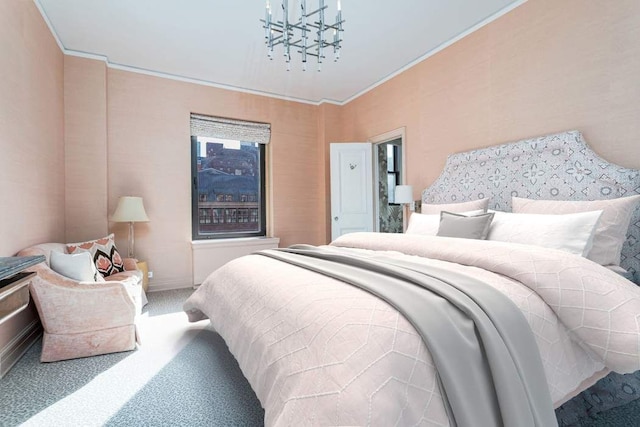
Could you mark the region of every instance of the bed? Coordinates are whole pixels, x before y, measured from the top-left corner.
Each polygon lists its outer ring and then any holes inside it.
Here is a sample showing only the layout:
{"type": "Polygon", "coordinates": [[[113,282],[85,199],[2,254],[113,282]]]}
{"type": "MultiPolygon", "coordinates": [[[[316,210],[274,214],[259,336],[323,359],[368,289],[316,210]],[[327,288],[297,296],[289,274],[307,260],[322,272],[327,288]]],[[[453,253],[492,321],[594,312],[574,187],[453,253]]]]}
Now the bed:
{"type": "MultiPolygon", "coordinates": [[[[239,258],[212,273],[183,306],[192,322],[207,318],[224,339],[265,410],[265,425],[477,425],[548,425],[555,423],[554,409],[614,371],[624,374],[640,370],[640,289],[632,283],[640,270],[640,216],[633,195],[640,193],[640,172],[610,164],[591,151],[578,131],[569,131],[450,156],[439,179],[421,195],[425,210],[447,203],[447,210],[465,211],[479,200],[495,211],[510,211],[514,199],[525,212],[527,199],[575,200],[630,199],[625,235],[611,253],[600,254],[617,260],[615,268],[603,266],[585,257],[594,247],[595,221],[600,222],[604,214],[584,221],[583,229],[592,230],[581,244],[582,255],[558,249],[523,244],[517,240],[505,241],[466,239],[419,234],[356,233],[343,236],[325,248],[297,247],[287,252],[268,251],[239,258]],[[437,303],[422,312],[405,308],[397,303],[401,277],[437,293],[443,281],[464,294],[458,298],[481,306],[516,307],[527,331],[505,331],[520,321],[514,318],[494,327],[512,360],[519,384],[512,389],[497,372],[510,363],[490,361],[497,353],[481,331],[474,348],[487,355],[488,374],[454,363],[458,355],[477,358],[473,351],[442,351],[450,344],[446,338],[436,345],[422,330],[431,327],[434,335],[453,327],[448,336],[456,335],[468,325],[468,319],[457,320],[437,303]],[[370,274],[388,275],[392,291],[383,290],[370,274]],[[505,402],[518,393],[528,397],[530,407],[518,407],[522,402],[505,402]],[[491,408],[474,408],[474,402],[485,399],[491,408]],[[535,350],[516,355],[533,342],[535,350]]],[[[496,335],[488,326],[486,336],[496,335]]],[[[567,241],[580,233],[570,232],[567,241]]]]}

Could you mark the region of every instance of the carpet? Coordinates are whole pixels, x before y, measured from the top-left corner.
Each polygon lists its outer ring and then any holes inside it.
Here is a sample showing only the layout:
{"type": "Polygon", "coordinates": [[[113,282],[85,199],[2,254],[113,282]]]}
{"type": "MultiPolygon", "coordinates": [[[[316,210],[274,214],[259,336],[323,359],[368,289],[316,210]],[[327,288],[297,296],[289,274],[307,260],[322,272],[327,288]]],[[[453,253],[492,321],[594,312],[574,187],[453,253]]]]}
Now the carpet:
{"type": "Polygon", "coordinates": [[[227,349],[223,339],[216,332],[209,330],[203,330],[166,366],[116,414],[106,422],[105,426],[160,425],[217,426],[263,426],[264,413],[253,391],[242,375],[235,359],[227,349]]]}
{"type": "Polygon", "coordinates": [[[264,413],[259,402],[221,337],[209,328],[209,321],[189,323],[181,305],[193,291],[193,289],[148,293],[149,301],[139,322],[143,345],[133,351],[51,363],[39,363],[41,343],[35,343],[0,382],[0,426],[138,426],[205,426],[259,426],[263,425],[264,413]]]}

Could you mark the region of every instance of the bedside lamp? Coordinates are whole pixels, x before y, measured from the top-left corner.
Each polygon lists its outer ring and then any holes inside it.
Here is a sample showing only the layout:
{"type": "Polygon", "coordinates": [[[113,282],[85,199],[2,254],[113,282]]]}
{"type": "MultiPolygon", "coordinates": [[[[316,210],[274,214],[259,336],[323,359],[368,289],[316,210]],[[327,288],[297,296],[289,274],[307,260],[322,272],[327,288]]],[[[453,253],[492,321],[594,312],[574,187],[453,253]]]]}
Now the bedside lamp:
{"type": "Polygon", "coordinates": [[[142,197],[124,196],[119,198],[117,207],[111,218],[112,222],[129,222],[128,249],[128,258],[134,258],[134,222],[150,222],[143,205],[142,197]]]}
{"type": "MultiPolygon", "coordinates": [[[[405,208],[408,204],[410,208],[410,212],[414,210],[413,197],[413,189],[411,185],[399,185],[395,187],[395,203],[402,204],[405,208]]],[[[407,221],[407,215],[405,215],[405,210],[403,207],[403,231],[407,230],[406,229],[407,221]]]]}

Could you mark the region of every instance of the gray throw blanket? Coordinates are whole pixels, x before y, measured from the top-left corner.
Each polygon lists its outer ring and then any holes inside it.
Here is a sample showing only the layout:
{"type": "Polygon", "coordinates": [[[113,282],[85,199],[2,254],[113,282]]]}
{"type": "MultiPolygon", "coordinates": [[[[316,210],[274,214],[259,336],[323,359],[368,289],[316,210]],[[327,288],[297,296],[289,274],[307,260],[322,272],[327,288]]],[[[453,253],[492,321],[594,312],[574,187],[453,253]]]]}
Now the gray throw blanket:
{"type": "Polygon", "coordinates": [[[267,250],[256,253],[326,275],[368,291],[392,305],[410,321],[423,338],[436,366],[445,404],[452,426],[553,426],[557,424],[540,356],[534,337],[526,320],[518,308],[503,294],[482,282],[467,275],[413,262],[404,261],[380,255],[369,255],[346,253],[337,249],[323,249],[306,245],[298,245],[285,249],[267,250]]]}

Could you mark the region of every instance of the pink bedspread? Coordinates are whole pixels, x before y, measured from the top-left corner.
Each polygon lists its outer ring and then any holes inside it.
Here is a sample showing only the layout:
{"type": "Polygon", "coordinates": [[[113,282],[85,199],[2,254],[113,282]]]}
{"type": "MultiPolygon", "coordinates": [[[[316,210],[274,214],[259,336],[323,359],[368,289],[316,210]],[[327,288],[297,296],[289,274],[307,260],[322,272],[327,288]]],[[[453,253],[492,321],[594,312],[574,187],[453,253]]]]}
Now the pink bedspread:
{"type": "MultiPolygon", "coordinates": [[[[184,305],[191,321],[208,317],[226,342],[265,409],[265,424],[270,425],[449,425],[430,354],[411,324],[391,306],[366,292],[338,281],[266,257],[249,255],[233,261],[213,273],[184,305]]],[[[389,255],[468,273],[505,293],[523,312],[535,335],[553,400],[558,403],[584,386],[583,382],[601,371],[631,372],[640,369],[640,288],[609,270],[581,257],[557,251],[506,243],[424,236],[375,233],[356,233],[343,236],[332,243],[336,250],[384,250],[389,255]]]]}

